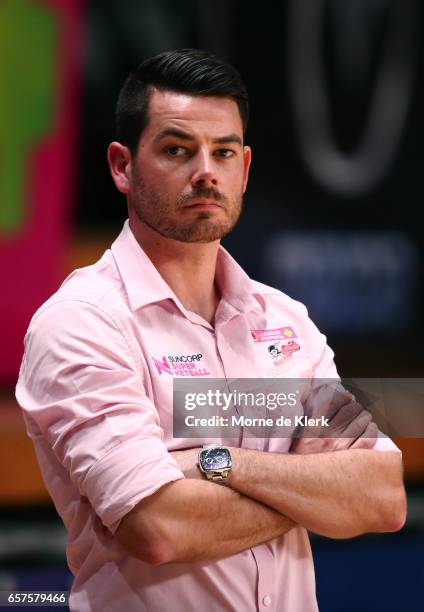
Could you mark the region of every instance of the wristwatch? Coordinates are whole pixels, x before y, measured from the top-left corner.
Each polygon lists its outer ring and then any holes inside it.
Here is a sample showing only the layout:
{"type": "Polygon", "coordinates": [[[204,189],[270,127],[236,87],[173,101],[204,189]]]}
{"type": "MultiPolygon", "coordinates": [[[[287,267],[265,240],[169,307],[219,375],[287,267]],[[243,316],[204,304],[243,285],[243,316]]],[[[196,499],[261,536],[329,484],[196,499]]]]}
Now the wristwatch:
{"type": "Polygon", "coordinates": [[[198,462],[199,469],[203,472],[208,480],[220,483],[225,483],[231,470],[232,464],[231,454],[228,448],[214,444],[205,444],[199,453],[198,462]]]}

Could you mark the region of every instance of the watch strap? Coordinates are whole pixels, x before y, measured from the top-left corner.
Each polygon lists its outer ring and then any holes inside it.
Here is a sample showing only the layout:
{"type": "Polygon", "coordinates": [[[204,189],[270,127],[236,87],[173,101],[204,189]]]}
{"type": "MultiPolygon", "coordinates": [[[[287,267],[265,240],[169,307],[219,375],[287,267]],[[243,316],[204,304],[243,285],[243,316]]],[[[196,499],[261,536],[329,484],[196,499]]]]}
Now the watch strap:
{"type": "Polygon", "coordinates": [[[205,472],[206,478],[214,482],[224,482],[227,480],[230,469],[228,469],[230,468],[226,469],[221,472],[205,472]]]}

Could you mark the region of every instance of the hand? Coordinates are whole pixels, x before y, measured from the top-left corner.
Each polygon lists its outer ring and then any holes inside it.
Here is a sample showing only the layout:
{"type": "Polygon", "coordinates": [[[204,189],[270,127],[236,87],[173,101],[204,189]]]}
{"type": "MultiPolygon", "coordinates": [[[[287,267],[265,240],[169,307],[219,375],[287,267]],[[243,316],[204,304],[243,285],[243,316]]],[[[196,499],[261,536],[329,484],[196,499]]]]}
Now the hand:
{"type": "Polygon", "coordinates": [[[300,429],[293,440],[289,452],[299,454],[318,453],[349,449],[371,449],[375,445],[378,430],[376,424],[372,422],[370,413],[363,408],[348,391],[339,391],[328,385],[313,391],[305,402],[305,415],[314,418],[325,417],[329,422],[329,426],[306,426],[300,429]]]}
{"type": "Polygon", "coordinates": [[[197,465],[200,448],[193,448],[189,449],[170,451],[172,457],[176,460],[180,468],[184,474],[186,478],[195,479],[203,479],[203,475],[197,465]]]}

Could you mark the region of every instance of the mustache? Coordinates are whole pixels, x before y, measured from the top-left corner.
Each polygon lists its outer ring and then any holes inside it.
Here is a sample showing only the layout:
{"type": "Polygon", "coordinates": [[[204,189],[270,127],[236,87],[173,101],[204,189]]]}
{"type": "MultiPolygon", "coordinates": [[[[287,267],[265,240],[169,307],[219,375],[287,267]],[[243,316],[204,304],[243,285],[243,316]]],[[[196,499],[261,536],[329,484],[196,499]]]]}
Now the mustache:
{"type": "Polygon", "coordinates": [[[200,186],[194,189],[191,193],[187,194],[181,194],[177,199],[178,204],[184,205],[189,202],[200,198],[213,200],[224,203],[228,200],[222,193],[212,188],[208,188],[200,186]]]}

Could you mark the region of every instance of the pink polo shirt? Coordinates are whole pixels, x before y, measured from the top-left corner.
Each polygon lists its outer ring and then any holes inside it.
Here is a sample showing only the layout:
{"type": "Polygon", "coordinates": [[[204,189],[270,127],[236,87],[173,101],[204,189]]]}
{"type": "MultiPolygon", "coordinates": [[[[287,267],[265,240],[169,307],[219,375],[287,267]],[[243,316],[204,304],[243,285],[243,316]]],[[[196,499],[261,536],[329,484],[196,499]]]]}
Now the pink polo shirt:
{"type": "MultiPolygon", "coordinates": [[[[140,247],[126,222],[119,237],[96,264],[73,272],[51,298],[34,314],[25,341],[25,354],[16,391],[48,490],[68,531],[67,560],[75,578],[70,598],[70,610],[103,612],[142,611],[151,612],[205,610],[209,612],[238,611],[310,612],[317,610],[313,564],[307,531],[297,526],[286,535],[216,562],[151,566],[128,555],[114,536],[121,519],[141,500],[169,482],[185,477],[168,451],[193,447],[193,440],[172,438],[172,390],[174,377],[196,375],[216,378],[261,377],[337,377],[332,354],[325,339],[308,317],[305,307],[277,290],[251,280],[222,247],[219,251],[216,276],[223,297],[218,306],[214,328],[197,314],[186,310],[140,247]],[[268,347],[276,342],[278,346],[272,355],[268,347]]],[[[286,453],[291,440],[243,438],[241,442],[241,447],[286,453]]],[[[397,448],[387,439],[379,439],[376,448],[383,450],[397,448]]]]}

